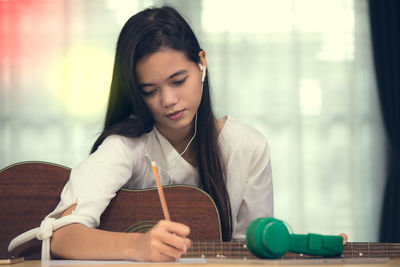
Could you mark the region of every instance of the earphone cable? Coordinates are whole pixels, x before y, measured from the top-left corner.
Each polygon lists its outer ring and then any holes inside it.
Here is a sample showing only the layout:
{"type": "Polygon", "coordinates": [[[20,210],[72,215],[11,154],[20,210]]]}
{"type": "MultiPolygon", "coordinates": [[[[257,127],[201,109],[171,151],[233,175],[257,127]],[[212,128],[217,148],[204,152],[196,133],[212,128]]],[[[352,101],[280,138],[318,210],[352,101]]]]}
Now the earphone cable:
{"type": "Polygon", "coordinates": [[[195,120],[195,129],[194,134],[188,143],[183,152],[180,153],[181,156],[185,153],[190,145],[194,139],[196,135],[197,131],[197,113],[196,111],[195,120]]]}

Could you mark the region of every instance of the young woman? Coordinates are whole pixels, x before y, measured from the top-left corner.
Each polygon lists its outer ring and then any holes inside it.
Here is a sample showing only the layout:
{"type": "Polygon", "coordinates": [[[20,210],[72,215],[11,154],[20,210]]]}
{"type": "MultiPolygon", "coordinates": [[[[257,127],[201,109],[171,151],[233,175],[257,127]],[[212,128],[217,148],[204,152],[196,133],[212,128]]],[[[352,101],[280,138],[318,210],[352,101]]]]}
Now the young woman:
{"type": "Polygon", "coordinates": [[[45,218],[36,236],[43,241],[42,258],[49,258],[50,236],[52,253],[63,258],[80,259],[127,259],[157,261],[174,260],[184,254],[191,244],[187,237],[190,231],[189,227],[176,222],[162,220],[146,233],[121,233],[104,231],[94,228],[99,225],[100,216],[120,188],[136,189],[154,187],[155,183],[150,161],[156,161],[163,184],[187,184],[199,187],[209,193],[216,203],[221,219],[224,240],[244,239],[247,226],[255,218],[273,216],[273,195],[269,149],[265,138],[255,129],[229,117],[216,120],[212,109],[207,71],[206,54],[201,48],[192,30],[182,17],[172,7],[146,9],[130,18],[121,31],[117,45],[111,88],[104,129],[92,148],[91,155],[82,163],[71,171],[70,178],[61,195],[61,201],[54,211],[45,218]]]}

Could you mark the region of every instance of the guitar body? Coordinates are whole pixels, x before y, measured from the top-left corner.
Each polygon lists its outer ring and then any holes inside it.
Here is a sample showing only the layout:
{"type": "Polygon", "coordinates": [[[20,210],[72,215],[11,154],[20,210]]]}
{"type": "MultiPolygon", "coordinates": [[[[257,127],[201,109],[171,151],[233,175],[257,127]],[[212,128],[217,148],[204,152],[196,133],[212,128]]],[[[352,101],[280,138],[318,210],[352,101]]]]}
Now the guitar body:
{"type": "MultiPolygon", "coordinates": [[[[40,259],[41,241],[35,239],[15,248],[10,254],[7,250],[10,241],[19,234],[39,226],[44,217],[52,211],[58,203],[61,192],[70,175],[70,169],[59,165],[41,162],[26,162],[12,165],[0,171],[0,258],[6,258],[22,256],[28,259],[40,259]]],[[[183,257],[229,258],[252,259],[256,258],[247,248],[244,241],[221,242],[221,229],[218,213],[214,203],[208,194],[197,188],[179,185],[163,187],[170,215],[172,220],[188,225],[191,230],[190,237],[193,245],[183,257]]],[[[144,190],[120,190],[102,215],[100,229],[123,232],[144,232],[150,229],[155,223],[164,218],[157,190],[152,189],[144,190]]],[[[342,258],[379,258],[400,257],[400,244],[359,242],[349,242],[344,247],[342,258]]],[[[294,259],[315,258],[317,257],[288,252],[281,258],[286,259],[294,259]]]]}
{"type": "Polygon", "coordinates": [[[26,162],[10,166],[0,171],[0,257],[4,258],[6,257],[23,255],[28,258],[40,258],[41,245],[41,241],[37,240],[33,240],[24,244],[17,248],[9,254],[7,250],[10,241],[18,235],[26,231],[39,226],[44,217],[54,209],[60,200],[60,195],[63,188],[69,177],[70,169],[62,166],[48,163],[34,162],[26,162]]]}
{"type": "MultiPolygon", "coordinates": [[[[189,237],[191,240],[208,241],[221,241],[221,231],[217,209],[213,201],[210,196],[200,189],[194,187],[182,185],[175,185],[173,186],[165,186],[163,189],[171,219],[173,221],[179,222],[189,226],[191,230],[189,237]]],[[[158,192],[156,188],[151,189],[137,190],[120,190],[117,194],[101,217],[100,229],[123,232],[146,232],[160,220],[164,218],[158,192]]]]}

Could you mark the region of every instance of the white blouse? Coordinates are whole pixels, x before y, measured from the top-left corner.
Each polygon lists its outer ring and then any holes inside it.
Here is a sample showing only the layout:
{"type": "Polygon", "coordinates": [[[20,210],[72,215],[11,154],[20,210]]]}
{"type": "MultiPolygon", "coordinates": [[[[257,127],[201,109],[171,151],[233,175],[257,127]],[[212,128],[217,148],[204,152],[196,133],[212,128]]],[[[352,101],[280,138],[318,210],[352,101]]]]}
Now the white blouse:
{"type": "MultiPolygon", "coordinates": [[[[49,259],[50,238],[53,231],[65,225],[76,222],[81,223],[89,227],[97,227],[100,223],[100,217],[118,190],[122,188],[133,189],[142,189],[156,186],[150,161],[156,161],[162,185],[183,184],[201,187],[198,171],[180,155],[163,135],[154,127],[152,131],[139,137],[131,138],[114,135],[107,137],[93,154],[71,171],[70,177],[61,194],[61,200],[53,212],[44,219],[40,227],[31,230],[17,237],[10,243],[9,250],[35,237],[43,241],[42,250],[42,259],[49,259]],[[63,211],[77,203],[76,208],[71,215],[60,218],[63,211]]],[[[247,227],[251,221],[259,217],[273,217],[273,190],[269,147],[263,135],[253,128],[230,117],[225,117],[225,123],[219,135],[219,142],[221,147],[222,159],[226,168],[226,184],[230,199],[232,218],[233,239],[244,239],[247,227]]]]}

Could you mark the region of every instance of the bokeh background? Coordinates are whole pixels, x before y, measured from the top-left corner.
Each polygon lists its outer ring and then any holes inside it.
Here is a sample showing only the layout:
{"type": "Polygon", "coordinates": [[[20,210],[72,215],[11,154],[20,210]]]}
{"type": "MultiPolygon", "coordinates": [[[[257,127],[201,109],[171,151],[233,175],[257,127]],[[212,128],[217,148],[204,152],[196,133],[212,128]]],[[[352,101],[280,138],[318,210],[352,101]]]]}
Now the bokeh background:
{"type": "Polygon", "coordinates": [[[159,1],[107,0],[0,0],[0,168],[22,161],[41,160],[74,167],[88,155],[91,146],[101,130],[106,107],[116,41],[121,27],[130,16],[149,6],[168,4],[178,9],[192,26],[206,52],[215,108],[218,116],[229,115],[252,125],[265,135],[271,148],[275,201],[275,216],[287,222],[295,233],[312,232],[326,234],[348,233],[350,241],[377,241],[385,175],[384,136],[376,86],[372,55],[367,0],[191,0],[159,1]]]}

